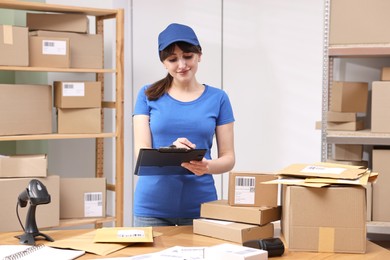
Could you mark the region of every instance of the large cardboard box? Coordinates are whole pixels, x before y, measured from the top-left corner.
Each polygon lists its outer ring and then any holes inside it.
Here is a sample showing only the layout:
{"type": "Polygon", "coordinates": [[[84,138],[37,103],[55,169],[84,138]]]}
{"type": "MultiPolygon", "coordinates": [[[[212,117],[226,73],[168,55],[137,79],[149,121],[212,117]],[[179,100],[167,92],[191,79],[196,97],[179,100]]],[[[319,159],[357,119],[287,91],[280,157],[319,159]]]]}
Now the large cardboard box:
{"type": "Polygon", "coordinates": [[[357,161],[361,161],[363,156],[363,145],[347,144],[334,144],[333,147],[333,151],[332,156],[334,160],[357,161]]]}
{"type": "Polygon", "coordinates": [[[291,251],[337,252],[338,253],[364,253],[366,249],[366,190],[361,186],[334,186],[319,188],[313,188],[298,186],[288,186],[284,185],[282,203],[282,216],[281,225],[287,248],[291,251]]]}
{"type": "Polygon", "coordinates": [[[105,217],[106,213],[106,178],[61,178],[60,185],[60,219],[75,218],[98,217],[105,217]]]}
{"type": "Polygon", "coordinates": [[[277,179],[276,175],[270,174],[253,173],[245,172],[230,172],[229,175],[228,203],[233,206],[263,206],[276,207],[278,202],[277,200],[278,196],[278,189],[277,185],[262,184],[262,182],[277,179]]]}
{"type": "MultiPolygon", "coordinates": [[[[29,182],[34,178],[6,178],[4,179],[0,179],[0,198],[1,196],[0,205],[1,209],[0,212],[0,232],[21,231],[22,229],[18,221],[15,210],[18,196],[22,192],[28,188],[29,182]]],[[[36,178],[44,184],[51,198],[50,204],[44,204],[36,206],[36,222],[39,229],[49,227],[55,227],[59,225],[59,185],[60,187],[59,176],[50,176],[46,178],[36,178]]],[[[29,209],[29,202],[26,207],[22,208],[19,207],[19,212],[20,218],[24,226],[28,209],[29,209]]]]}
{"type": "Polygon", "coordinates": [[[70,68],[91,68],[98,69],[103,68],[103,36],[100,34],[87,34],[73,33],[63,32],[43,31],[39,30],[39,31],[30,32],[30,34],[34,34],[38,36],[46,37],[50,37],[67,38],[70,40],[70,68]]]}
{"type": "Polygon", "coordinates": [[[100,108],[102,100],[101,86],[101,82],[68,82],[54,81],[54,106],[58,108],[100,108]]]}
{"type": "Polygon", "coordinates": [[[390,8],[390,2],[387,0],[344,0],[342,1],[331,1],[330,10],[329,44],[332,45],[365,44],[386,44],[390,42],[390,35],[386,32],[390,23],[390,17],[387,12],[390,8]]]}
{"type": "Polygon", "coordinates": [[[20,155],[4,156],[0,156],[0,177],[47,177],[47,156],[44,154],[35,154],[31,155],[20,155]]]}
{"type": "Polygon", "coordinates": [[[201,211],[200,216],[203,218],[215,219],[231,221],[252,224],[260,225],[264,225],[274,221],[280,220],[281,216],[281,207],[252,207],[230,206],[227,200],[217,200],[215,201],[208,202],[201,204],[201,211]]]}
{"type": "Polygon", "coordinates": [[[390,116],[389,118],[390,110],[390,82],[384,82],[376,81],[372,83],[372,98],[371,121],[371,131],[373,132],[390,133],[390,116]]]}
{"type": "Polygon", "coordinates": [[[84,33],[88,33],[89,29],[89,21],[87,15],[83,14],[67,13],[58,14],[50,13],[26,13],[26,26],[31,30],[39,30],[58,31],[71,32],[84,33]]]}
{"type": "Polygon", "coordinates": [[[50,37],[29,36],[29,63],[31,67],[40,67],[63,68],[70,68],[70,42],[68,38],[50,37]]]}
{"type": "Polygon", "coordinates": [[[330,111],[339,112],[358,112],[365,113],[367,112],[368,94],[368,82],[352,82],[338,81],[334,81],[332,84],[331,94],[330,101],[330,111]]]}
{"type": "Polygon", "coordinates": [[[67,108],[63,109],[58,107],[58,126],[57,133],[68,134],[101,133],[101,108],[67,108]]]}
{"type": "Polygon", "coordinates": [[[20,27],[8,25],[0,25],[0,65],[11,66],[29,66],[29,58],[28,35],[28,28],[24,27],[20,27]]]}
{"type": "Polygon", "coordinates": [[[51,86],[47,85],[28,85],[6,84],[0,84],[0,135],[38,134],[45,134],[52,133],[52,93],[51,86]]]}
{"type": "Polygon", "coordinates": [[[199,219],[195,219],[193,222],[193,233],[203,235],[242,244],[244,242],[257,239],[270,238],[274,236],[274,227],[273,223],[269,223],[261,226],[242,223],[209,219],[199,219]]]}
{"type": "Polygon", "coordinates": [[[390,208],[389,204],[390,192],[390,167],[389,163],[390,159],[390,149],[382,149],[374,148],[372,152],[372,168],[374,172],[379,172],[380,175],[375,183],[373,183],[372,192],[373,199],[372,208],[373,211],[372,218],[373,221],[382,221],[386,222],[390,221],[390,208]]]}

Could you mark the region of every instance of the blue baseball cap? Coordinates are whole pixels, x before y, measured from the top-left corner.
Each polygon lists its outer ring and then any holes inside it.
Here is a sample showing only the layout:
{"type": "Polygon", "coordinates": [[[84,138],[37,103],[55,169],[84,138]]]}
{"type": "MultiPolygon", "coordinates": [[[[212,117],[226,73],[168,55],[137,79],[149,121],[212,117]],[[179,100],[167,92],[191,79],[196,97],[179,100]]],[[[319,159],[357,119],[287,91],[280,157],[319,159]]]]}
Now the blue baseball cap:
{"type": "Polygon", "coordinates": [[[158,39],[159,51],[163,50],[171,44],[175,42],[179,42],[180,41],[190,43],[190,44],[200,46],[200,44],[196,35],[192,28],[188,26],[181,24],[173,23],[169,25],[168,26],[168,27],[159,34],[158,39]]]}

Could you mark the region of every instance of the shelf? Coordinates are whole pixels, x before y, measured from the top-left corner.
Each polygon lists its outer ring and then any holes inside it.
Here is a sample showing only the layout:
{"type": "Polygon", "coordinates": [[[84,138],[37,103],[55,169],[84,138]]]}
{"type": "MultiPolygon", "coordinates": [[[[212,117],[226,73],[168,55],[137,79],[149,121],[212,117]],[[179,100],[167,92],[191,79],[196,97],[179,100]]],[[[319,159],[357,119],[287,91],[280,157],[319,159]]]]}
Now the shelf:
{"type": "Polygon", "coordinates": [[[71,219],[62,219],[61,218],[59,227],[70,227],[79,225],[83,225],[92,224],[97,225],[108,222],[112,222],[115,221],[115,217],[109,216],[108,216],[104,218],[89,218],[71,219]]]}
{"type": "Polygon", "coordinates": [[[30,140],[43,140],[64,139],[77,139],[98,138],[103,138],[116,137],[115,133],[99,133],[95,134],[46,134],[30,135],[26,135],[4,136],[0,136],[0,141],[11,141],[30,140]]]}
{"type": "Polygon", "coordinates": [[[30,11],[60,12],[65,13],[81,13],[94,16],[114,16],[117,14],[117,10],[107,9],[103,9],[89,8],[73,6],[68,6],[52,4],[38,3],[30,2],[26,2],[11,0],[2,0],[0,8],[5,9],[27,10],[30,11]]]}
{"type": "Polygon", "coordinates": [[[374,145],[390,145],[390,133],[372,133],[369,128],[364,130],[356,131],[327,131],[327,143],[344,144],[351,144],[374,145]]]}
{"type": "Polygon", "coordinates": [[[382,234],[390,234],[390,222],[386,222],[368,221],[366,227],[367,225],[367,233],[382,234]]]}
{"type": "Polygon", "coordinates": [[[10,66],[0,66],[0,70],[5,71],[21,71],[42,72],[59,72],[80,73],[114,73],[117,71],[114,69],[86,69],[82,68],[78,69],[79,68],[60,68],[40,67],[30,67],[10,66]]]}
{"type": "Polygon", "coordinates": [[[370,44],[368,45],[334,45],[329,47],[328,50],[328,56],[333,57],[365,57],[390,56],[390,44],[382,44],[374,45],[370,44]]]}

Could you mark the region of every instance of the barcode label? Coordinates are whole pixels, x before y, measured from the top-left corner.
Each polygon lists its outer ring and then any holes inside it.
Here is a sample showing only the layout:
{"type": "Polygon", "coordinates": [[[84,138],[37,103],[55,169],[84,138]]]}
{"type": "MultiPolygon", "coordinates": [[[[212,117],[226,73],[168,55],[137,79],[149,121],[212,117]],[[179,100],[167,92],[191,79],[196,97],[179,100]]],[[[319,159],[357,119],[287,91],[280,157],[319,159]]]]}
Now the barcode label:
{"type": "Polygon", "coordinates": [[[42,54],[45,55],[67,55],[67,43],[66,41],[56,40],[43,40],[42,43],[42,54]]]}
{"type": "Polygon", "coordinates": [[[254,187],[255,185],[255,178],[253,177],[237,177],[236,180],[236,186],[250,186],[254,187]]]}
{"type": "Polygon", "coordinates": [[[255,191],[256,179],[255,177],[243,176],[236,176],[235,181],[234,204],[239,204],[251,204],[250,205],[255,203],[255,191]]]}
{"type": "Polygon", "coordinates": [[[84,216],[87,217],[102,217],[103,215],[103,196],[102,192],[87,192],[89,193],[84,193],[84,216]]]}
{"type": "Polygon", "coordinates": [[[145,233],[144,230],[119,230],[117,233],[117,237],[122,238],[143,238],[145,237],[145,233]]]}
{"type": "Polygon", "coordinates": [[[81,97],[85,96],[85,84],[82,82],[64,82],[62,85],[62,96],[67,97],[81,97]]]}

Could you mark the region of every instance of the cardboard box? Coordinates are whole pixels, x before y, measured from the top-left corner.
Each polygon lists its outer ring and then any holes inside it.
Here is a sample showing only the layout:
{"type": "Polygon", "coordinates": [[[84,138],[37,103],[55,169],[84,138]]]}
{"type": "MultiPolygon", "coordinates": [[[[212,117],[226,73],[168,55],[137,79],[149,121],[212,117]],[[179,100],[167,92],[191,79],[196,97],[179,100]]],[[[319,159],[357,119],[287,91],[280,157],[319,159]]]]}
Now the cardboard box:
{"type": "Polygon", "coordinates": [[[102,100],[102,93],[101,82],[68,82],[54,81],[54,103],[55,107],[60,108],[100,108],[102,100]]]}
{"type": "Polygon", "coordinates": [[[20,27],[8,25],[0,25],[0,65],[11,66],[29,66],[29,58],[28,35],[28,28],[24,27],[20,27]]]}
{"type": "Polygon", "coordinates": [[[335,160],[356,161],[361,161],[363,156],[363,145],[345,144],[335,144],[333,145],[333,149],[332,158],[335,160]]]}
{"type": "Polygon", "coordinates": [[[283,191],[282,206],[283,211],[281,225],[286,244],[289,251],[302,251],[325,252],[348,253],[364,253],[366,249],[366,190],[361,186],[333,186],[321,188],[314,188],[284,185],[283,191]]]}
{"type": "Polygon", "coordinates": [[[334,81],[331,86],[330,107],[330,111],[337,112],[359,112],[366,113],[368,100],[368,82],[352,82],[338,81],[334,81]]]}
{"type": "Polygon", "coordinates": [[[264,250],[257,249],[238,245],[225,243],[223,244],[216,245],[214,246],[206,247],[204,252],[205,256],[204,260],[205,259],[210,260],[268,260],[268,252],[264,250]]]}
{"type": "Polygon", "coordinates": [[[387,11],[390,9],[390,2],[387,0],[370,0],[368,3],[367,0],[344,0],[342,1],[331,1],[330,7],[329,44],[334,45],[363,44],[388,44],[390,41],[390,34],[385,33],[388,29],[388,24],[390,24],[390,18],[387,11]]]}
{"type": "Polygon", "coordinates": [[[381,81],[390,81],[390,67],[383,67],[381,71],[381,81]]]}
{"type": "Polygon", "coordinates": [[[327,114],[327,121],[330,122],[356,122],[357,120],[357,113],[351,112],[340,112],[328,111],[327,114]]]}
{"type": "Polygon", "coordinates": [[[47,177],[47,164],[48,166],[47,157],[45,154],[38,154],[34,155],[20,155],[4,156],[0,156],[0,177],[47,177]]]}
{"type": "Polygon", "coordinates": [[[274,221],[280,220],[281,216],[281,207],[252,207],[230,206],[227,200],[217,200],[201,204],[201,211],[200,216],[203,218],[215,219],[231,221],[252,224],[260,225],[264,225],[274,221]]]}
{"type": "Polygon", "coordinates": [[[364,122],[363,120],[359,120],[355,122],[327,122],[327,128],[328,130],[345,131],[354,131],[363,130],[364,128],[364,122]]]}
{"type": "Polygon", "coordinates": [[[262,182],[277,179],[276,175],[256,173],[240,172],[229,172],[228,203],[233,206],[262,206],[277,207],[278,189],[277,185],[272,185],[262,184],[262,182]]]}
{"type": "Polygon", "coordinates": [[[6,84],[0,84],[0,135],[38,134],[45,134],[52,133],[52,93],[51,86],[47,85],[28,85],[6,84]]]}
{"type": "Polygon", "coordinates": [[[38,36],[49,37],[68,38],[70,41],[70,68],[92,68],[98,69],[103,68],[103,36],[100,34],[89,34],[71,33],[63,32],[43,31],[39,30],[39,31],[30,32],[30,35],[33,34],[38,36]]]}
{"type": "MultiPolygon", "coordinates": [[[[18,196],[22,192],[28,188],[29,183],[33,178],[5,178],[0,180],[0,195],[1,199],[0,204],[1,209],[0,212],[0,232],[21,231],[22,229],[18,221],[15,210],[18,196]]],[[[36,206],[36,222],[39,229],[49,227],[55,227],[59,225],[59,176],[50,176],[46,178],[36,178],[44,184],[51,198],[50,204],[44,204],[36,206]]],[[[29,202],[26,207],[22,208],[19,207],[19,214],[24,227],[25,225],[26,216],[29,208],[29,202]]]]}
{"type": "Polygon", "coordinates": [[[73,108],[67,108],[63,109],[58,107],[58,127],[57,132],[62,134],[67,133],[65,134],[97,133],[101,133],[101,108],[79,108],[81,109],[73,108]]]}
{"type": "Polygon", "coordinates": [[[390,167],[389,163],[390,159],[390,149],[382,149],[374,148],[372,152],[372,165],[373,171],[380,172],[381,175],[373,185],[372,195],[373,195],[373,208],[372,221],[383,221],[387,222],[390,221],[390,209],[389,205],[390,191],[390,167]]]}
{"type": "Polygon", "coordinates": [[[376,81],[372,83],[372,98],[371,121],[371,132],[390,133],[390,116],[389,118],[390,110],[390,103],[388,102],[390,98],[390,82],[384,82],[376,81]]]}
{"type": "Polygon", "coordinates": [[[75,218],[98,217],[106,217],[106,178],[61,178],[60,185],[60,219],[75,218]]]}
{"type": "Polygon", "coordinates": [[[89,21],[87,15],[83,14],[67,13],[58,14],[50,13],[26,13],[26,25],[31,31],[34,30],[62,31],[67,32],[88,33],[89,29],[89,21]]]}
{"type": "Polygon", "coordinates": [[[29,62],[31,67],[41,67],[64,68],[70,68],[70,42],[68,38],[48,37],[29,36],[29,62]]]}
{"type": "Polygon", "coordinates": [[[261,226],[242,223],[209,219],[194,219],[193,224],[193,231],[194,233],[233,242],[238,243],[244,243],[244,242],[257,239],[270,238],[274,236],[274,227],[273,223],[269,223],[261,226]]]}

